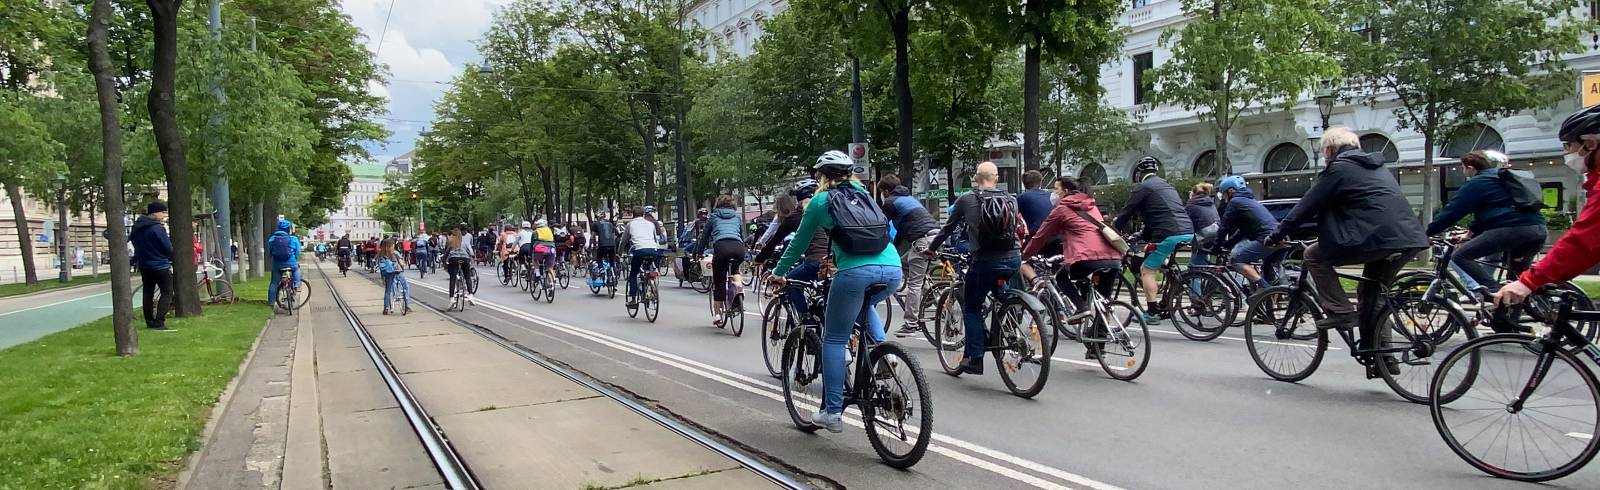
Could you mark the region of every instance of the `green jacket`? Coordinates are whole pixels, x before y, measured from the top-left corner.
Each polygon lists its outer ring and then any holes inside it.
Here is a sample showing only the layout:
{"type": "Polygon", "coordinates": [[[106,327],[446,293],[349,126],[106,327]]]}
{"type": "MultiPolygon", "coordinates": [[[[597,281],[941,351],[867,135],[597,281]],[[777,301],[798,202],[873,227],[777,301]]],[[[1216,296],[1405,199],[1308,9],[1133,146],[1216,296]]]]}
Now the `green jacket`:
{"type": "MultiPolygon", "coordinates": [[[[795,233],[795,237],[809,237],[816,233],[818,228],[831,229],[834,225],[834,221],[828,209],[827,200],[828,191],[820,191],[810,200],[805,209],[799,226],[795,233]]],[[[876,255],[858,255],[843,253],[837,244],[830,245],[836,268],[840,271],[870,265],[900,266],[900,259],[894,247],[890,245],[876,255]]],[[[787,248],[773,272],[776,276],[784,276],[804,255],[806,247],[792,246],[787,248]]],[[[866,190],[858,181],[847,184],[862,190],[866,190]]]]}

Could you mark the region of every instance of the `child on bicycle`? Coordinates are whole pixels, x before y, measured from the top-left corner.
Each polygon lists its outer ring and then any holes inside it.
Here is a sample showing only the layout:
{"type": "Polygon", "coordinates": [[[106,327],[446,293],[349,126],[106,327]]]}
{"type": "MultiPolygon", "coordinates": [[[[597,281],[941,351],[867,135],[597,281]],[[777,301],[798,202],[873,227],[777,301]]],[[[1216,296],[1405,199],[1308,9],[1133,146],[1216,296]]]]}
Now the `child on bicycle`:
{"type": "Polygon", "coordinates": [[[385,290],[382,314],[387,315],[392,312],[392,301],[397,295],[402,300],[403,314],[410,312],[408,293],[408,287],[403,276],[403,267],[404,259],[400,253],[395,250],[395,241],[391,239],[386,239],[381,242],[377,253],[378,269],[382,275],[385,290]]]}
{"type": "MultiPolygon", "coordinates": [[[[462,277],[464,281],[470,281],[469,273],[472,267],[473,236],[467,232],[465,223],[460,223],[451,233],[446,240],[443,252],[446,262],[446,268],[449,279],[449,294],[453,299],[457,293],[457,279],[462,277]]],[[[467,291],[462,292],[468,304],[475,304],[470,286],[467,291]]]]}

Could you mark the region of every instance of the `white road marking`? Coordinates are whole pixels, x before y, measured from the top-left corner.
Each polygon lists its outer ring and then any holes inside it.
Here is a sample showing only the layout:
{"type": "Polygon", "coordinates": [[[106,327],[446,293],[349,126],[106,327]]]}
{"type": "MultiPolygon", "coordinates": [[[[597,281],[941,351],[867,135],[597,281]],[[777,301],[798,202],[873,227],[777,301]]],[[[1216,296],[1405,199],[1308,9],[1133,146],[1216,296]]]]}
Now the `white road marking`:
{"type": "MultiPolygon", "coordinates": [[[[478,305],[639,356],[760,396],[782,403],[781,388],[764,381],[672,354],[528,313],[479,298],[478,305]]],[[[948,436],[935,433],[933,441],[958,448],[1008,464],[1056,478],[1070,483],[1100,490],[1121,490],[1120,487],[948,436]]],[[[960,453],[944,445],[930,444],[929,449],[957,460],[1036,487],[1053,489],[1066,487],[969,455],[960,453]]],[[[437,292],[446,292],[445,288],[414,281],[412,283],[437,292]]],[[[531,331],[530,327],[515,325],[531,331]]],[[[858,421],[851,424],[859,427],[858,421]]]]}
{"type": "MultiPolygon", "coordinates": [[[[1274,341],[1258,340],[1258,343],[1308,348],[1315,348],[1315,344],[1293,344],[1274,341]]],[[[1151,332],[1183,336],[1180,332],[1150,328],[1151,332]]],[[[1220,336],[1216,338],[1243,342],[1246,340],[1238,337],[1220,336]]],[[[1345,349],[1329,344],[1326,350],[1343,350],[1345,349]]]]}
{"type": "Polygon", "coordinates": [[[111,294],[111,291],[107,291],[100,293],[56,302],[8,312],[0,313],[0,316],[15,314],[40,309],[88,299],[111,294]]]}

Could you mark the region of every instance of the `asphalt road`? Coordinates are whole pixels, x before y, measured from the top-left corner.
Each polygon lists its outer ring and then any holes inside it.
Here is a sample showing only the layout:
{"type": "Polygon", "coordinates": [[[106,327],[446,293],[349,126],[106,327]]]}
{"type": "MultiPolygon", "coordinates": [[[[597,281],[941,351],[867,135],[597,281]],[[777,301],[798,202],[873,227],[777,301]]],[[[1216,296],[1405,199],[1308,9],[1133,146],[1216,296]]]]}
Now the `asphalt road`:
{"type": "MultiPolygon", "coordinates": [[[[1343,350],[1330,350],[1319,371],[1298,385],[1270,380],[1251,360],[1237,329],[1210,343],[1187,341],[1165,324],[1154,327],[1150,368],[1135,383],[1109,379],[1097,365],[1079,361],[1079,347],[1064,343],[1055,356],[1072,362],[1054,362],[1046,390],[1031,401],[1011,396],[993,370],[986,376],[949,377],[941,373],[933,349],[919,337],[901,340],[919,358],[929,376],[934,403],[936,438],[928,457],[907,472],[880,464],[859,427],[847,427],[843,434],[801,434],[789,423],[777,381],[766,374],[760,351],[759,318],[751,315],[743,338],[710,326],[706,297],[664,278],[661,317],[655,324],[627,317],[621,300],[592,295],[580,283],[559,292],[554,304],[535,303],[526,292],[494,283],[492,268],[483,268],[478,305],[454,315],[611,384],[823,484],[854,488],[1398,488],[1501,489],[1528,486],[1484,476],[1451,454],[1435,431],[1425,406],[1404,402],[1379,380],[1365,380],[1364,370],[1343,350]]],[[[443,271],[421,280],[409,270],[413,294],[430,305],[445,307],[443,271]]],[[[1600,465],[1550,484],[1549,488],[1600,488],[1600,465]]]]}

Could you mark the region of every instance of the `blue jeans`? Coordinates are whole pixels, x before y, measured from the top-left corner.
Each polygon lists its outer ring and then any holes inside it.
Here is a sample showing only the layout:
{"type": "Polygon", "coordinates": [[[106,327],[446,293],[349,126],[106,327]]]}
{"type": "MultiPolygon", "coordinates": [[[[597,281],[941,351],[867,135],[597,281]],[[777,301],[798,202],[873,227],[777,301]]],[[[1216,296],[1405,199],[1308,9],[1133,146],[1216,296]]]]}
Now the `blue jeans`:
{"type": "MultiPolygon", "coordinates": [[[[808,281],[816,281],[819,270],[819,264],[811,261],[802,261],[798,265],[794,266],[785,277],[789,279],[808,281]]],[[[797,288],[786,289],[789,300],[795,308],[795,312],[803,318],[809,314],[805,294],[797,288]]]]}
{"type": "Polygon", "coordinates": [[[1235,245],[1231,252],[1230,265],[1236,270],[1242,265],[1250,264],[1258,261],[1262,261],[1262,266],[1258,271],[1264,281],[1270,284],[1276,281],[1277,264],[1282,261],[1289,252],[1290,248],[1272,248],[1259,241],[1253,240],[1244,240],[1235,245]]]}
{"type": "Polygon", "coordinates": [[[392,299],[396,296],[395,291],[398,289],[400,293],[399,296],[408,303],[408,285],[402,272],[383,274],[384,286],[385,290],[384,295],[384,310],[387,311],[391,310],[392,304],[392,299]]]}
{"type": "Polygon", "coordinates": [[[300,270],[297,263],[295,264],[273,264],[271,278],[268,285],[268,297],[272,303],[276,304],[278,296],[278,288],[279,282],[282,276],[281,268],[287,267],[292,269],[291,279],[293,287],[298,289],[300,280],[300,270]]]}
{"type": "Polygon", "coordinates": [[[653,261],[657,260],[660,254],[660,249],[638,249],[633,251],[630,266],[630,273],[628,277],[628,295],[631,297],[637,297],[639,288],[638,276],[641,271],[644,264],[648,261],[653,261]]]}
{"type": "MultiPolygon", "coordinates": [[[[849,339],[857,322],[863,324],[867,333],[875,343],[884,342],[884,325],[874,306],[889,297],[897,289],[902,279],[902,271],[898,266],[870,265],[838,271],[834,276],[828,294],[828,301],[822,333],[822,351],[824,398],[824,411],[837,414],[843,412],[843,389],[846,376],[845,358],[849,339]],[[868,289],[872,284],[886,284],[886,288],[869,297],[865,296],[868,289]]],[[[868,362],[865,358],[856,362],[868,362]]]]}
{"type": "Polygon", "coordinates": [[[999,259],[975,260],[970,264],[964,278],[962,307],[965,330],[965,344],[964,359],[975,362],[981,362],[986,348],[986,338],[984,304],[990,291],[1003,291],[1007,286],[999,282],[1002,279],[1009,279],[1015,276],[1020,266],[1020,257],[1013,256],[999,259]]]}

